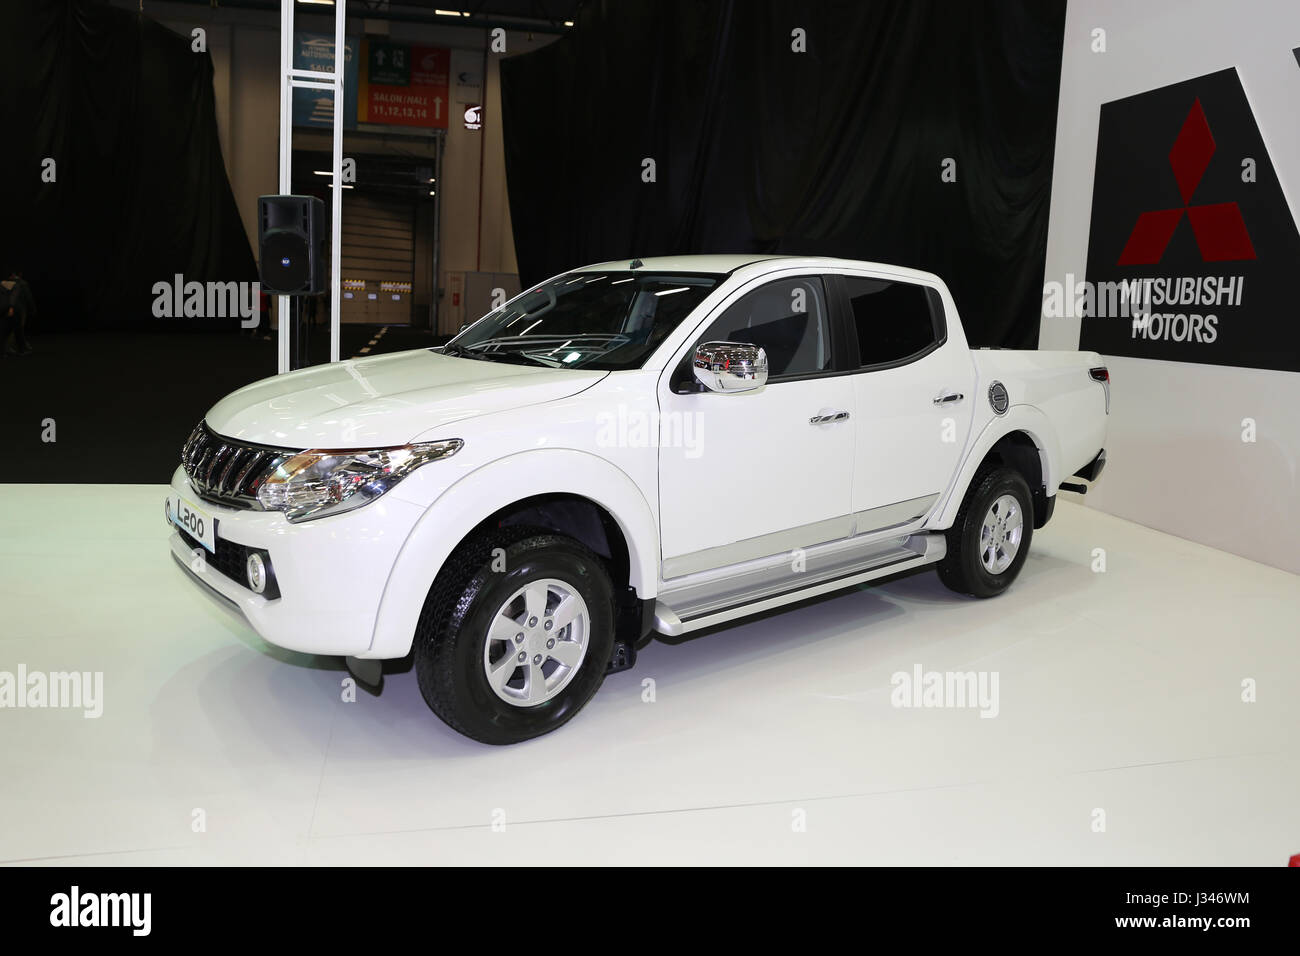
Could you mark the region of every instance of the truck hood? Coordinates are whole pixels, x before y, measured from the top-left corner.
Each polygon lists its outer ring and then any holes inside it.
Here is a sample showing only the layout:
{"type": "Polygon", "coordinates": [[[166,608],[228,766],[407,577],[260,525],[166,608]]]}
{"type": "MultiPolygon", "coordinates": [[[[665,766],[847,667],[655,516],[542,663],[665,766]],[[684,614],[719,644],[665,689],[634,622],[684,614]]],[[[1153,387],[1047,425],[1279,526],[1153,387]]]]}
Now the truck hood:
{"type": "MultiPolygon", "coordinates": [[[[290,448],[358,449],[403,445],[421,433],[476,416],[569,397],[599,381],[608,372],[527,366],[449,356],[423,349],[318,366],[260,380],[229,394],[209,410],[205,420],[215,433],[253,443],[290,448]]],[[[451,432],[429,437],[459,437],[451,432]]]]}

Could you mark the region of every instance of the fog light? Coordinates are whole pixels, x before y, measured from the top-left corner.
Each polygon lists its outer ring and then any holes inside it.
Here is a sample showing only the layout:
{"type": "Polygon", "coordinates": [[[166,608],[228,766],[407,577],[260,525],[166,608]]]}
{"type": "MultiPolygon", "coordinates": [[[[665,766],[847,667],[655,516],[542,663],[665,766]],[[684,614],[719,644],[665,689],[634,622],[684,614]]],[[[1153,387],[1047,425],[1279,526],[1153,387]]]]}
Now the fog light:
{"type": "Polygon", "coordinates": [[[260,553],[254,552],[249,555],[246,564],[247,579],[249,588],[256,593],[261,594],[265,591],[267,584],[267,575],[265,563],[260,553]]]}

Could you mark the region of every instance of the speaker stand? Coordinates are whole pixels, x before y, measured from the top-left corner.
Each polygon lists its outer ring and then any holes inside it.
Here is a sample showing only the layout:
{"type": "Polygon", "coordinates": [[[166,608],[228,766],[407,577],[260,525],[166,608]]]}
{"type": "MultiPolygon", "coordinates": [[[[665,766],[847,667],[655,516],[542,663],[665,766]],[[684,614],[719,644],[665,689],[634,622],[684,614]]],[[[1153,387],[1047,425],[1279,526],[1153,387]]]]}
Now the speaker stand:
{"type": "Polygon", "coordinates": [[[302,295],[293,295],[289,297],[290,303],[290,344],[291,370],[308,367],[311,363],[309,350],[310,328],[306,318],[302,295]]]}

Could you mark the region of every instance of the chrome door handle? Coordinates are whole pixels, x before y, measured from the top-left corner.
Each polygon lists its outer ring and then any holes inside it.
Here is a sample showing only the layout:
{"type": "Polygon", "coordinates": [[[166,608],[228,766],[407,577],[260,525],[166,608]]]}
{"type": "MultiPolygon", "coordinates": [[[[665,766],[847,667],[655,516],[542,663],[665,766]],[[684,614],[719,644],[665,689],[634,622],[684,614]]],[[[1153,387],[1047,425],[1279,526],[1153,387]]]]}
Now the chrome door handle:
{"type": "Polygon", "coordinates": [[[839,411],[822,415],[813,416],[810,420],[810,425],[819,425],[845,421],[850,417],[849,411],[839,411]]]}
{"type": "Polygon", "coordinates": [[[950,394],[941,395],[932,400],[934,405],[940,406],[957,403],[963,400],[964,396],[962,393],[948,393],[950,394]]]}

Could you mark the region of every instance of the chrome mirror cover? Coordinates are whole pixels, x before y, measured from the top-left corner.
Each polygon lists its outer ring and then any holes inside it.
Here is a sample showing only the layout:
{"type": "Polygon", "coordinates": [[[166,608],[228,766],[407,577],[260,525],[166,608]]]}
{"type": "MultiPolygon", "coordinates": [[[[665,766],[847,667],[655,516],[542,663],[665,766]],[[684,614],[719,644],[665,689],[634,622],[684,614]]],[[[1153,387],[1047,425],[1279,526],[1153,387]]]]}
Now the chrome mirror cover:
{"type": "Polygon", "coordinates": [[[719,392],[747,391],[764,386],[768,377],[768,360],[764,349],[751,344],[723,341],[716,341],[698,345],[692,361],[692,369],[695,379],[709,390],[719,392]]]}

